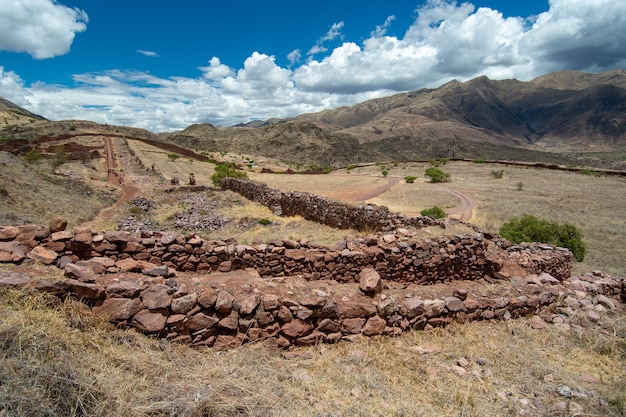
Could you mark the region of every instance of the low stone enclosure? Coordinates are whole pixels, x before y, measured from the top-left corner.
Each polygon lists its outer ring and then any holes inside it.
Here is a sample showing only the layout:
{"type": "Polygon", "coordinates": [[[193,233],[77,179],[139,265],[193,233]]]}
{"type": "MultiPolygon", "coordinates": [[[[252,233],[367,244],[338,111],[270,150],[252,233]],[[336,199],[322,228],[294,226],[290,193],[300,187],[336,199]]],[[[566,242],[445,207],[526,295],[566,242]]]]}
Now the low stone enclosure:
{"type": "MultiPolygon", "coordinates": [[[[59,218],[47,226],[0,226],[0,262],[17,264],[35,261],[63,269],[65,278],[56,281],[40,280],[15,272],[0,272],[0,287],[31,287],[63,297],[72,296],[88,304],[95,313],[119,325],[132,326],[143,332],[180,343],[224,349],[236,347],[247,341],[258,341],[281,348],[381,335],[394,336],[410,329],[422,329],[471,320],[505,319],[541,313],[545,320],[563,324],[563,318],[582,308],[591,313],[616,307],[625,295],[623,281],[598,272],[580,277],[571,277],[573,258],[570,250],[536,243],[512,245],[504,239],[473,229],[474,233],[417,239],[417,228],[423,226],[446,227],[446,223],[427,218],[410,219],[376,206],[353,208],[340,219],[344,204],[304,193],[283,193],[267,189],[266,202],[282,213],[324,217],[323,222],[342,226],[360,224],[373,231],[363,236],[349,236],[331,248],[302,240],[283,239],[272,242],[246,245],[231,241],[203,240],[194,233],[99,231],[78,227],[66,230],[67,223],[59,218]]],[[[254,199],[264,185],[231,182],[229,188],[243,189],[242,195],[254,199]]]]}

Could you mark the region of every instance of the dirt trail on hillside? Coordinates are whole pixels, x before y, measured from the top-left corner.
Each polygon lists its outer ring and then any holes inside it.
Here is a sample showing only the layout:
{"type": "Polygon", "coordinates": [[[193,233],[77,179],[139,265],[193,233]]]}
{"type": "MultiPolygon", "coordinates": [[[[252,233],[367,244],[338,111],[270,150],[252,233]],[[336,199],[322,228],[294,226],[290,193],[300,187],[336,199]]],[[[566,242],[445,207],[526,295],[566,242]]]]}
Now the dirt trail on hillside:
{"type": "Polygon", "coordinates": [[[121,173],[118,169],[115,147],[110,137],[103,137],[106,160],[106,164],[107,178],[109,183],[117,187],[121,187],[121,194],[117,201],[111,206],[102,210],[91,220],[84,225],[96,229],[103,228],[108,228],[110,223],[118,216],[123,206],[133,198],[138,195],[140,190],[133,185],[124,183],[124,179],[121,173]]]}

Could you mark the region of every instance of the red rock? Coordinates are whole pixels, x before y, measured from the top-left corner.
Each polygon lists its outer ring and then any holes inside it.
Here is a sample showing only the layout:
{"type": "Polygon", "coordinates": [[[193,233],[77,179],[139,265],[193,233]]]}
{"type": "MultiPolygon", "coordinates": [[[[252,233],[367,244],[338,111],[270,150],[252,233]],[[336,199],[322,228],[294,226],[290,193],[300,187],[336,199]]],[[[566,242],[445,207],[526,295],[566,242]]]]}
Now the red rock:
{"type": "Polygon", "coordinates": [[[142,272],[142,262],[131,258],[126,258],[128,259],[123,259],[115,262],[115,266],[119,268],[121,272],[142,272]]]}
{"type": "Polygon", "coordinates": [[[165,327],[167,317],[162,314],[158,312],[152,312],[149,310],[144,309],[135,314],[132,321],[137,327],[144,332],[151,333],[161,332],[165,327]]]}
{"type": "Polygon", "coordinates": [[[368,317],[373,315],[377,313],[376,307],[369,301],[347,301],[339,300],[337,303],[337,308],[338,306],[340,316],[344,318],[357,318],[368,317]]]}
{"type": "Polygon", "coordinates": [[[97,277],[97,276],[91,267],[85,265],[81,266],[73,263],[69,263],[64,267],[65,276],[84,282],[95,282],[97,277]]]}
{"type": "Polygon", "coordinates": [[[14,241],[9,242],[0,242],[0,262],[6,262],[19,263],[23,261],[26,257],[26,247],[21,243],[14,241]]]}
{"type": "Polygon", "coordinates": [[[359,277],[359,286],[362,291],[368,293],[380,293],[382,290],[382,281],[380,275],[377,271],[372,268],[365,268],[360,271],[359,277]]]}
{"type": "Polygon", "coordinates": [[[466,310],[465,306],[461,300],[455,297],[446,297],[445,301],[445,305],[448,310],[448,311],[453,312],[466,311],[466,310]]]}
{"type": "Polygon", "coordinates": [[[280,331],[287,336],[292,337],[302,337],[310,333],[313,329],[313,325],[307,322],[305,322],[296,319],[289,322],[283,325],[280,331]]]}
{"type": "Polygon", "coordinates": [[[279,308],[281,304],[278,296],[270,293],[271,294],[264,294],[263,299],[263,306],[265,310],[273,310],[279,308]]]}
{"type": "Polygon", "coordinates": [[[533,329],[544,329],[548,327],[548,325],[541,317],[534,315],[530,320],[530,324],[533,329]]]}
{"type": "Polygon", "coordinates": [[[20,232],[19,228],[14,226],[5,226],[1,228],[0,229],[0,240],[9,241],[7,240],[12,240],[16,238],[20,232]]]}
{"type": "Polygon", "coordinates": [[[206,287],[201,290],[197,301],[202,307],[209,308],[213,308],[214,305],[217,299],[217,294],[216,290],[210,287],[206,287]]]}
{"type": "Polygon", "coordinates": [[[229,315],[219,321],[218,326],[229,330],[235,330],[238,328],[239,324],[239,314],[237,311],[233,310],[229,315]]]}
{"type": "Polygon", "coordinates": [[[87,283],[73,279],[69,279],[67,282],[75,293],[78,299],[85,299],[96,300],[105,298],[105,290],[100,284],[96,283],[87,283]]]}
{"type": "Polygon", "coordinates": [[[260,295],[254,294],[247,297],[239,303],[239,313],[243,315],[248,315],[254,312],[260,302],[260,295]]]}
{"type": "Polygon", "coordinates": [[[192,332],[194,332],[205,329],[210,329],[214,327],[219,323],[219,319],[215,317],[209,316],[203,313],[198,313],[190,317],[187,323],[187,328],[192,332]]]}
{"type": "Polygon", "coordinates": [[[138,299],[118,298],[111,298],[105,300],[102,305],[94,307],[92,310],[94,314],[104,317],[112,321],[123,321],[129,319],[143,309],[143,305],[138,299]]]}
{"type": "Polygon", "coordinates": [[[41,246],[37,246],[25,255],[29,258],[36,260],[44,264],[49,265],[53,263],[57,259],[58,255],[56,252],[47,249],[41,246]]]}
{"type": "Polygon", "coordinates": [[[217,350],[224,350],[233,349],[239,347],[242,343],[244,338],[243,335],[237,334],[236,336],[224,335],[218,335],[212,347],[217,350]]]}
{"type": "Polygon", "coordinates": [[[218,269],[221,272],[227,272],[231,271],[232,267],[232,262],[230,261],[224,261],[219,264],[218,269]]]}
{"type": "Polygon", "coordinates": [[[424,302],[421,298],[413,297],[404,300],[401,305],[400,310],[401,314],[403,314],[409,320],[421,315],[424,313],[424,302]]]}
{"type": "Polygon", "coordinates": [[[55,232],[51,234],[51,239],[56,242],[59,241],[67,241],[71,240],[74,236],[72,232],[64,230],[64,231],[55,232]]]}
{"type": "Polygon", "coordinates": [[[104,234],[104,239],[110,243],[116,244],[117,243],[122,243],[130,241],[130,234],[127,232],[123,231],[119,230],[121,231],[105,231],[104,234]]]}
{"type": "Polygon", "coordinates": [[[171,305],[171,309],[173,313],[184,314],[190,311],[196,304],[198,297],[196,293],[192,293],[187,295],[177,298],[172,299],[171,305]]]}
{"type": "Polygon", "coordinates": [[[373,316],[368,319],[363,328],[363,334],[367,336],[381,335],[384,331],[386,326],[386,321],[378,316],[373,316]]]}
{"type": "Polygon", "coordinates": [[[51,233],[62,231],[67,227],[67,221],[64,219],[57,217],[51,221],[48,227],[49,227],[51,233]]]}
{"type": "Polygon", "coordinates": [[[114,282],[106,287],[106,291],[113,297],[134,298],[138,296],[143,288],[142,286],[134,282],[130,281],[117,281],[119,282],[114,282]]]}
{"type": "Polygon", "coordinates": [[[341,328],[342,333],[352,334],[356,334],[361,332],[366,321],[366,318],[348,318],[343,320],[342,319],[341,328]]]}
{"type": "Polygon", "coordinates": [[[141,297],[144,304],[148,309],[157,309],[166,308],[170,306],[172,301],[171,288],[165,285],[161,284],[156,284],[149,287],[141,292],[141,297]]]}

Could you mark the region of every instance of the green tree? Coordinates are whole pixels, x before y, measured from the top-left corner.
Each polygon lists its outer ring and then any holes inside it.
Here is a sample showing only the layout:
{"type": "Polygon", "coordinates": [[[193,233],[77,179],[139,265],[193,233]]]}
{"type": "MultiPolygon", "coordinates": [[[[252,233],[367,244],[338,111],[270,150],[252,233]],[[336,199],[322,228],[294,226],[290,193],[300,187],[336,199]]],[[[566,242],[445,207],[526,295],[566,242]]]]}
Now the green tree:
{"type": "Polygon", "coordinates": [[[405,176],[404,178],[406,183],[413,184],[416,179],[416,177],[414,176],[405,176]]]}
{"type": "Polygon", "coordinates": [[[446,214],[444,210],[437,206],[433,206],[435,207],[428,208],[423,210],[421,210],[420,214],[425,217],[431,217],[437,219],[446,217],[446,214]]]}
{"type": "Polygon", "coordinates": [[[449,182],[450,180],[450,174],[445,172],[439,168],[435,167],[428,167],[430,168],[426,169],[425,176],[429,177],[431,183],[438,183],[449,182]]]}
{"type": "Polygon", "coordinates": [[[500,229],[500,235],[514,243],[529,242],[538,242],[545,243],[567,248],[571,250],[575,260],[579,262],[583,261],[586,254],[586,245],[583,240],[583,234],[573,225],[568,223],[560,224],[543,219],[530,215],[525,215],[520,218],[514,218],[502,225],[500,229]]]}
{"type": "Polygon", "coordinates": [[[222,179],[227,177],[240,178],[248,178],[246,173],[242,171],[236,169],[233,163],[229,162],[225,163],[219,164],[215,166],[215,173],[211,177],[213,184],[218,188],[222,179]]]}

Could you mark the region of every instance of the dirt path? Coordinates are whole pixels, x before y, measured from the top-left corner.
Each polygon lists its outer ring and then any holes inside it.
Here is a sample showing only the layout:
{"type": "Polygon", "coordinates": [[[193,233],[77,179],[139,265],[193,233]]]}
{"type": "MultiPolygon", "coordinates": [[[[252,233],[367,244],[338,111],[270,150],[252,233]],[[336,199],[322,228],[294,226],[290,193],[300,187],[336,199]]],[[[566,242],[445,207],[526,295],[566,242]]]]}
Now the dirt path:
{"type": "Polygon", "coordinates": [[[446,211],[448,215],[460,215],[460,220],[464,221],[468,221],[472,218],[475,205],[473,198],[466,194],[458,190],[446,187],[440,187],[439,188],[458,197],[461,203],[458,206],[447,209],[446,211]]]}
{"type": "Polygon", "coordinates": [[[125,184],[122,176],[118,169],[118,165],[116,156],[115,147],[110,137],[103,137],[106,160],[107,179],[110,184],[121,188],[121,195],[113,206],[103,209],[90,221],[84,225],[95,229],[104,228],[109,228],[111,223],[119,214],[124,204],[125,204],[133,198],[138,195],[140,190],[136,187],[130,184],[125,184]]]}
{"type": "Polygon", "coordinates": [[[388,178],[386,184],[375,189],[364,192],[359,195],[354,197],[355,201],[365,201],[376,197],[384,193],[390,189],[397,184],[398,184],[399,180],[398,178],[388,178]]]}

